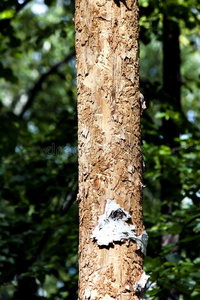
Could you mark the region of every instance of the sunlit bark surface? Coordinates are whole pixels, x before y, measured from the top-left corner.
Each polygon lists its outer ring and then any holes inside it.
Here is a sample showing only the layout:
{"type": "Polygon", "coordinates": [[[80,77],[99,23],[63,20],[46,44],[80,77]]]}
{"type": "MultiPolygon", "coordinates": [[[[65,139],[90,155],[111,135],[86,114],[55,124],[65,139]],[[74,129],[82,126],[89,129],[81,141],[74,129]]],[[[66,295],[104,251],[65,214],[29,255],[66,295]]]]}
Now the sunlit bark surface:
{"type": "Polygon", "coordinates": [[[140,279],[143,267],[143,255],[134,241],[128,240],[111,244],[106,247],[100,247],[91,237],[94,229],[98,222],[98,217],[104,213],[107,198],[113,200],[130,213],[132,219],[130,223],[136,225],[136,232],[139,236],[143,232],[142,211],[142,162],[140,130],[140,117],[141,111],[139,86],[138,5],[137,1],[87,0],[76,0],[75,26],[76,30],[77,76],[78,106],[78,135],[79,171],[79,193],[78,197],[79,205],[80,234],[79,259],[79,300],[88,299],[104,299],[135,300],[140,299],[140,295],[136,293],[133,288],[134,283],[140,279]]]}

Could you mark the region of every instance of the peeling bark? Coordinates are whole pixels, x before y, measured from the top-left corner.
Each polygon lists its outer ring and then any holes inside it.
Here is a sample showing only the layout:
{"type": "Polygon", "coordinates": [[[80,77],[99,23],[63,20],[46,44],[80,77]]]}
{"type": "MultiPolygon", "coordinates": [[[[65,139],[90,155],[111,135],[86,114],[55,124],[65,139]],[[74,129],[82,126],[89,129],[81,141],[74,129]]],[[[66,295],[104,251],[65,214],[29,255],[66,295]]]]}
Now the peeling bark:
{"type": "Polygon", "coordinates": [[[78,110],[79,193],[78,197],[79,203],[80,236],[79,245],[79,300],[87,299],[122,300],[140,300],[140,294],[134,290],[134,286],[141,278],[143,271],[143,253],[137,249],[137,243],[133,240],[129,239],[124,242],[115,242],[110,246],[100,246],[92,237],[93,232],[98,223],[99,217],[105,213],[106,199],[113,199],[125,211],[130,215],[130,224],[135,227],[135,232],[139,237],[144,230],[142,216],[142,164],[140,121],[141,111],[139,84],[139,51],[138,40],[139,36],[138,13],[138,2],[133,0],[124,1],[102,0],[76,0],[75,26],[76,30],[77,76],[78,110]]]}

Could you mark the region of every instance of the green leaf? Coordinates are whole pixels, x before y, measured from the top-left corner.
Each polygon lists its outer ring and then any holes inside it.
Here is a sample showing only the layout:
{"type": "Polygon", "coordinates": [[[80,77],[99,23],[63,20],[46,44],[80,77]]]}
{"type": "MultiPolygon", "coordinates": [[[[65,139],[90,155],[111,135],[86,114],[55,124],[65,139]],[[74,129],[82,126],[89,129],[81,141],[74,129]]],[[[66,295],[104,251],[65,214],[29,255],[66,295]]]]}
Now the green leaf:
{"type": "Polygon", "coordinates": [[[163,118],[166,116],[166,113],[162,112],[157,112],[155,115],[155,117],[156,119],[163,118]]]}
{"type": "Polygon", "coordinates": [[[165,257],[168,262],[176,264],[178,263],[180,259],[180,255],[176,254],[167,254],[165,257]]]}
{"type": "Polygon", "coordinates": [[[9,9],[11,10],[6,10],[2,12],[0,12],[0,20],[3,19],[8,19],[12,18],[15,14],[15,10],[13,9],[9,9]]]}
{"type": "Polygon", "coordinates": [[[182,230],[183,227],[182,226],[177,224],[173,224],[172,227],[169,228],[168,232],[171,234],[175,235],[176,234],[180,234],[182,230]]]}
{"type": "Polygon", "coordinates": [[[159,290],[157,289],[151,289],[153,290],[148,290],[146,293],[147,295],[152,296],[156,296],[159,292],[159,290]]]}

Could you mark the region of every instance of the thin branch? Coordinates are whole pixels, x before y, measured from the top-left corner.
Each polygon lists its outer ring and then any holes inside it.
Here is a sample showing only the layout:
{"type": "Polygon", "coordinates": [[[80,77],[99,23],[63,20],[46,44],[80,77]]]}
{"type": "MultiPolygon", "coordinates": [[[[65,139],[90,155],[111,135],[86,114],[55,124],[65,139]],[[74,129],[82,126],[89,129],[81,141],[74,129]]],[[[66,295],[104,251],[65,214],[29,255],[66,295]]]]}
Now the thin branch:
{"type": "Polygon", "coordinates": [[[32,88],[27,92],[28,96],[28,99],[21,112],[19,116],[22,117],[23,117],[25,112],[31,107],[35,99],[36,94],[39,92],[43,83],[50,74],[56,73],[57,69],[62,65],[67,62],[75,55],[75,51],[73,51],[73,52],[66,56],[64,59],[53,66],[46,72],[41,75],[41,76],[32,88]]]}
{"type": "MultiPolygon", "coordinates": [[[[73,204],[76,202],[78,190],[78,187],[76,187],[75,191],[71,193],[71,195],[69,196],[71,196],[70,200],[64,202],[64,203],[61,210],[60,215],[61,217],[67,214],[67,213],[69,209],[72,205],[73,204]]],[[[66,193],[66,196],[68,196],[68,193],[66,193]]]]}

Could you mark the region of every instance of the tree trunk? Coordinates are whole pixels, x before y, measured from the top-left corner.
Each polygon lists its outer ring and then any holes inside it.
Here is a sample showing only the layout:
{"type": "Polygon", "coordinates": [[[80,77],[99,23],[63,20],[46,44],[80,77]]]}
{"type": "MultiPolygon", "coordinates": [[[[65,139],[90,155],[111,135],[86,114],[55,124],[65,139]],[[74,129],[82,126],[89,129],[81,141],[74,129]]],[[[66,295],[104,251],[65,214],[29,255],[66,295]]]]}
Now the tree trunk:
{"type": "MultiPolygon", "coordinates": [[[[181,85],[180,62],[180,52],[179,37],[180,33],[179,26],[178,22],[173,21],[166,15],[164,15],[163,24],[163,89],[165,96],[165,102],[170,110],[177,112],[181,112],[181,85]]],[[[174,209],[173,203],[176,203],[178,198],[181,194],[181,187],[179,175],[178,171],[174,170],[170,177],[164,178],[161,181],[161,200],[163,203],[167,202],[162,208],[162,214],[166,214],[171,215],[174,209]]],[[[179,137],[179,130],[178,126],[174,120],[170,118],[169,120],[163,119],[162,130],[163,139],[163,143],[172,149],[172,150],[179,147],[179,143],[174,139],[179,137]]],[[[175,287],[170,291],[166,290],[161,286],[162,296],[160,296],[160,300],[179,300],[179,293],[175,287]]],[[[178,242],[179,236],[170,234],[163,236],[162,245],[165,245],[178,242]]],[[[173,253],[179,253],[179,248],[173,250],[173,253]]],[[[163,170],[163,174],[166,172],[163,170]]]]}
{"type": "MultiPolygon", "coordinates": [[[[180,58],[180,53],[179,38],[180,32],[178,23],[169,19],[166,15],[164,15],[163,26],[163,90],[165,95],[164,100],[167,106],[165,109],[169,108],[171,110],[175,112],[181,112],[181,91],[180,58]]],[[[161,185],[161,199],[163,202],[167,200],[169,202],[163,207],[162,214],[171,214],[174,199],[176,196],[180,196],[180,189],[181,189],[178,171],[174,171],[177,172],[172,176],[162,180],[161,185]],[[177,194],[175,196],[175,190],[177,194]],[[176,180],[173,178],[176,177],[176,180]]],[[[167,121],[164,117],[162,127],[163,143],[172,149],[172,150],[179,147],[179,143],[174,139],[179,137],[179,130],[178,125],[174,119],[170,118],[167,121]]],[[[164,169],[163,172],[164,175],[164,169]]]]}
{"type": "Polygon", "coordinates": [[[143,259],[146,236],[143,231],[142,210],[142,163],[140,121],[141,111],[139,84],[139,51],[138,40],[139,36],[138,13],[138,2],[131,0],[126,1],[96,0],[77,0],[75,17],[76,37],[77,69],[78,113],[79,191],[78,197],[79,205],[80,236],[79,245],[79,300],[88,299],[108,299],[133,300],[140,299],[143,289],[140,280],[143,273],[143,259]],[[120,232],[121,225],[125,232],[120,232]]]}
{"type": "MultiPolygon", "coordinates": [[[[180,52],[179,37],[180,33],[179,26],[178,22],[170,20],[168,16],[164,15],[163,26],[163,88],[165,95],[165,100],[167,104],[169,109],[173,110],[175,112],[181,112],[181,85],[180,62],[180,52]]],[[[172,148],[178,145],[174,139],[179,136],[179,130],[177,125],[175,121],[170,118],[169,120],[163,119],[163,133],[165,142],[168,146],[172,148]]]]}

